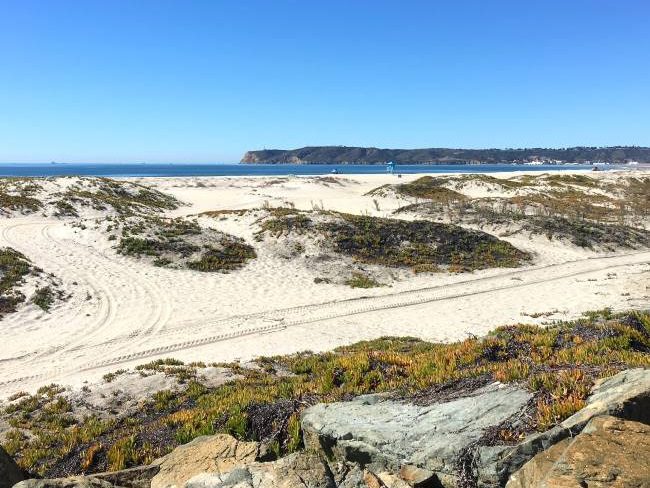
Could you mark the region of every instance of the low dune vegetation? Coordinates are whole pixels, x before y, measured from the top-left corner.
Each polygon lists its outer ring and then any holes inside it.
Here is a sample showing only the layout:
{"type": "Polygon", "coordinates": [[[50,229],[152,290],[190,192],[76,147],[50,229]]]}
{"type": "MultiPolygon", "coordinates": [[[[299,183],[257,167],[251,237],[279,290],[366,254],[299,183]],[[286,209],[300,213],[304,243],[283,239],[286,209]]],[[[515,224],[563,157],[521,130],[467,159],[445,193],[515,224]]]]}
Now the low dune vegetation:
{"type": "MultiPolygon", "coordinates": [[[[50,178],[5,180],[0,192],[0,199],[9,199],[12,203],[7,208],[29,213],[41,209],[45,215],[77,218],[72,225],[83,230],[92,222],[107,233],[109,240],[114,241],[121,235],[116,247],[119,253],[130,256],[149,258],[155,266],[190,269],[208,272],[218,271],[223,272],[239,269],[256,256],[255,250],[241,239],[225,233],[202,227],[194,220],[181,218],[173,219],[161,217],[163,211],[177,208],[181,204],[176,198],[152,188],[133,182],[103,178],[70,177],[66,178],[50,178]],[[97,218],[97,212],[104,216],[97,218]]],[[[49,307],[50,296],[46,287],[37,294],[37,302],[49,307]]]]}
{"type": "Polygon", "coordinates": [[[473,337],[451,344],[428,343],[417,339],[388,337],[359,343],[320,354],[306,352],[285,356],[259,358],[252,365],[226,364],[236,375],[232,381],[212,389],[201,383],[199,374],[204,364],[184,364],[177,360],[158,360],[138,368],[142,375],[161,373],[178,378],[185,386],[177,391],[165,390],[154,393],[137,415],[122,419],[103,419],[97,416],[83,417],[62,388],[52,385],[42,388],[34,395],[20,394],[13,397],[2,413],[2,419],[12,427],[3,434],[3,447],[26,469],[35,474],[50,476],[118,469],[143,464],[200,435],[227,432],[241,439],[262,441],[278,456],[301,449],[300,412],[307,406],[320,402],[344,401],[362,394],[382,392],[406,401],[424,404],[451,398],[459,392],[470,392],[492,381],[519,384],[534,393],[526,427],[515,432],[500,432],[503,441],[517,441],[529,433],[546,430],[582,408],[594,382],[626,368],[650,366],[650,314],[646,312],[614,313],[605,310],[587,314],[581,319],[553,324],[545,328],[523,325],[503,327],[482,338],[473,337]]]}
{"type": "Polygon", "coordinates": [[[645,177],[631,177],[627,179],[627,184],[622,191],[622,196],[625,200],[625,204],[630,211],[642,218],[650,218],[650,177],[645,177]]]}
{"type": "Polygon", "coordinates": [[[360,272],[353,272],[350,277],[344,283],[352,288],[373,288],[382,286],[382,284],[375,279],[373,277],[360,272]]]}
{"type": "Polygon", "coordinates": [[[355,259],[365,263],[399,267],[409,267],[415,271],[432,271],[444,266],[453,271],[466,271],[494,267],[516,267],[531,259],[529,255],[508,243],[483,232],[464,229],[458,226],[427,221],[410,221],[343,214],[336,214],[333,219],[320,225],[320,230],[332,244],[336,252],[349,255],[355,259]]]}
{"type": "Polygon", "coordinates": [[[613,250],[624,248],[636,248],[647,247],[650,240],[650,232],[646,229],[618,223],[605,223],[587,219],[538,213],[534,214],[527,213],[521,207],[502,201],[485,199],[481,201],[473,201],[462,206],[442,208],[436,204],[428,203],[413,204],[398,209],[397,214],[413,213],[423,217],[439,217],[444,215],[454,221],[482,228],[500,228],[500,235],[514,235],[522,233],[546,236],[549,240],[562,239],[582,248],[613,250]]]}
{"type": "Polygon", "coordinates": [[[42,287],[37,288],[31,300],[34,304],[46,312],[49,312],[51,308],[57,299],[63,299],[63,291],[56,289],[52,285],[40,286],[42,287]]]}
{"type": "Polygon", "coordinates": [[[117,251],[124,255],[150,258],[153,264],[157,266],[175,268],[183,268],[206,272],[225,272],[239,269],[256,256],[255,250],[242,239],[213,229],[201,227],[197,221],[184,218],[136,217],[124,220],[121,224],[121,237],[116,247],[117,251]]]}
{"type": "Polygon", "coordinates": [[[626,177],[614,181],[594,178],[586,175],[527,175],[514,178],[502,179],[487,175],[461,175],[446,177],[422,177],[410,183],[381,187],[370,193],[382,195],[392,192],[408,200],[415,201],[398,209],[396,214],[412,214],[429,219],[454,222],[482,228],[499,227],[504,235],[523,233],[568,241],[577,246],[594,249],[638,248],[647,246],[650,241],[649,223],[650,195],[650,177],[626,177]],[[473,189],[496,195],[473,198],[460,192],[473,189]]]}
{"type": "Polygon", "coordinates": [[[398,185],[385,185],[370,191],[365,195],[370,196],[385,196],[388,192],[393,191],[399,195],[419,199],[424,199],[441,203],[442,204],[449,204],[452,202],[461,202],[467,199],[462,193],[448,188],[444,186],[445,179],[428,176],[423,176],[412,182],[398,185]]]}
{"type": "Polygon", "coordinates": [[[580,247],[593,249],[598,247],[613,250],[621,248],[634,248],[647,247],[650,243],[650,231],[620,224],[606,224],[580,219],[572,219],[561,217],[542,217],[533,216],[525,218],[520,229],[533,235],[537,234],[546,236],[550,240],[558,238],[565,239],[580,247]]]}
{"type": "MultiPolygon", "coordinates": [[[[194,220],[181,218],[173,219],[161,217],[164,211],[177,208],[181,203],[172,196],[138,183],[106,178],[84,177],[20,179],[5,180],[0,188],[0,199],[10,199],[13,206],[7,208],[27,213],[42,209],[44,214],[62,218],[71,217],[76,219],[72,225],[82,230],[92,223],[106,232],[110,241],[117,241],[116,250],[123,255],[148,258],[156,266],[175,268],[183,268],[207,272],[224,272],[239,269],[256,256],[255,250],[241,239],[231,235],[211,229],[203,228],[194,220]],[[97,213],[103,216],[98,218],[97,213]]],[[[51,289],[43,288],[37,294],[37,302],[48,308],[51,303],[51,289]]]]}
{"type": "Polygon", "coordinates": [[[367,196],[383,196],[392,193],[405,198],[429,200],[444,203],[467,200],[468,198],[462,191],[471,186],[479,186],[488,192],[507,191],[514,191],[525,188],[537,177],[528,175],[517,178],[498,178],[488,174],[462,174],[450,176],[423,176],[408,183],[383,185],[368,192],[367,196]]]}
{"type": "Polygon", "coordinates": [[[279,238],[294,235],[305,235],[317,241],[322,248],[335,254],[352,258],[355,262],[389,267],[408,268],[416,272],[430,272],[445,269],[459,272],[494,267],[517,267],[530,260],[530,256],[506,242],[483,232],[466,229],[455,225],[435,223],[427,220],[411,221],[349,214],[327,211],[304,212],[292,209],[273,209],[268,218],[261,218],[258,239],[268,236],[279,238]]]}

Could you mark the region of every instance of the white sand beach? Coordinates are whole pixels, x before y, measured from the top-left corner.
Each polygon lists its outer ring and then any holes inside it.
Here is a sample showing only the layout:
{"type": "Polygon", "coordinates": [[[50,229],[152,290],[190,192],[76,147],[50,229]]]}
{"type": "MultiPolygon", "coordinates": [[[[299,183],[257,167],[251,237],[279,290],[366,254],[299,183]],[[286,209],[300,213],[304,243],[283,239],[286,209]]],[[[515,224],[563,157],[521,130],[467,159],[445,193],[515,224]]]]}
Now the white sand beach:
{"type": "MultiPolygon", "coordinates": [[[[225,274],[161,268],[145,261],[118,254],[104,232],[72,225],[76,219],[47,217],[38,213],[27,216],[12,215],[0,218],[0,245],[17,249],[46,272],[55,275],[68,299],[55,304],[48,313],[31,304],[1,319],[3,346],[0,350],[0,395],[5,396],[19,390],[29,391],[49,382],[78,386],[111,371],[167,356],[187,361],[222,362],[307,350],[320,351],[361,340],[385,336],[413,336],[432,341],[452,341],[487,332],[497,326],[522,322],[535,323],[573,318],[588,310],[649,308],[650,302],[650,251],[646,248],[596,251],[539,236],[517,235],[500,237],[535,256],[525,267],[488,269],[466,273],[403,273],[388,286],[360,290],[339,284],[314,283],[314,273],[301,259],[283,259],[267,243],[253,240],[252,217],[233,214],[219,218],[199,217],[199,223],[243,238],[254,246],[258,256],[241,269],[225,274]]],[[[382,185],[412,181],[422,175],[405,175],[400,179],[390,175],[339,175],[335,177],[200,177],[131,179],[177,197],[184,205],[167,213],[171,216],[195,215],[205,211],[287,206],[308,210],[314,208],[385,217],[407,202],[391,195],[379,199],[365,194],[382,185]]],[[[488,193],[485,187],[465,187],[464,192],[475,197],[488,193]]],[[[499,179],[525,173],[494,173],[499,179]]],[[[617,172],[594,176],[600,178],[616,178],[617,172]]]]}

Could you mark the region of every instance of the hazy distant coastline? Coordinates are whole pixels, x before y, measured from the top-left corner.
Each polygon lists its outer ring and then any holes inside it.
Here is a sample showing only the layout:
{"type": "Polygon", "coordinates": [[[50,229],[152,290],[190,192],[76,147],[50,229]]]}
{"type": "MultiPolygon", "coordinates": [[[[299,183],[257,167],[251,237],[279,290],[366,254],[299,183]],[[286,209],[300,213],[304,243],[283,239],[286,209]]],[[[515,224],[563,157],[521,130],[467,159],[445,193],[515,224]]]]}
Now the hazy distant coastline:
{"type": "Polygon", "coordinates": [[[650,148],[633,146],[591,147],[548,148],[494,149],[461,149],[439,148],[411,149],[383,149],[370,147],[323,146],[312,146],[292,150],[268,149],[249,151],[242,156],[241,163],[250,164],[382,164],[388,161],[404,164],[516,164],[536,162],[550,164],[567,164],[576,163],[580,164],[601,163],[623,164],[632,162],[650,163],[650,148]]]}

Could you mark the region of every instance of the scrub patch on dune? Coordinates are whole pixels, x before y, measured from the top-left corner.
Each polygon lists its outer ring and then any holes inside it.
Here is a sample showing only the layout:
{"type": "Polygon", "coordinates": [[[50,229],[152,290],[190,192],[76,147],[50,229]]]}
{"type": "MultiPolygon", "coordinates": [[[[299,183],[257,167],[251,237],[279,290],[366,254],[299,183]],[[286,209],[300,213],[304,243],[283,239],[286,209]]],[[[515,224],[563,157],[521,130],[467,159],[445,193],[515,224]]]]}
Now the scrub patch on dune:
{"type": "Polygon", "coordinates": [[[47,312],[56,302],[65,298],[63,292],[58,288],[59,282],[55,277],[46,273],[41,269],[33,265],[26,256],[12,248],[0,248],[0,318],[10,313],[16,312],[21,305],[30,302],[47,312]]]}
{"type": "Polygon", "coordinates": [[[624,177],[611,181],[584,175],[528,175],[505,179],[484,175],[463,175],[442,177],[424,177],[407,184],[391,185],[374,190],[383,194],[392,192],[414,202],[398,209],[395,214],[410,214],[418,217],[488,229],[501,235],[527,234],[532,235],[545,235],[550,240],[561,239],[583,248],[610,250],[647,247],[650,237],[648,229],[650,213],[650,177],[624,177]],[[461,191],[488,193],[495,192],[494,196],[471,197],[465,194],[455,197],[440,197],[440,189],[454,192],[461,191]]]}
{"type": "Polygon", "coordinates": [[[411,221],[345,214],[332,214],[329,221],[320,224],[319,231],[324,234],[336,252],[348,255],[361,262],[392,267],[408,267],[416,271],[428,271],[434,268],[445,267],[453,271],[468,271],[496,267],[518,267],[530,259],[529,255],[506,242],[483,232],[465,229],[451,224],[441,224],[428,221],[411,221]]]}
{"type": "Polygon", "coordinates": [[[120,254],[142,258],[149,258],[154,265],[171,268],[183,268],[206,272],[227,272],[241,268],[250,260],[256,257],[255,249],[240,238],[214,229],[201,227],[196,220],[181,218],[137,217],[126,219],[121,225],[121,237],[116,247],[120,254]]]}
{"type": "Polygon", "coordinates": [[[43,202],[34,196],[43,188],[31,179],[17,178],[5,178],[0,181],[0,214],[8,215],[14,212],[21,214],[27,214],[35,212],[39,210],[43,207],[43,202]]]}
{"type": "Polygon", "coordinates": [[[5,178],[0,180],[0,212],[6,215],[18,214],[25,215],[41,211],[45,216],[49,215],[57,217],[80,217],[86,212],[101,212],[126,216],[141,214],[149,214],[177,208],[180,202],[171,196],[147,186],[134,182],[95,177],[58,177],[56,178],[5,178]]]}
{"type": "Polygon", "coordinates": [[[424,220],[412,221],[321,211],[304,212],[291,209],[273,209],[268,217],[259,221],[260,231],[256,234],[259,240],[266,235],[276,238],[288,237],[294,234],[310,236],[318,241],[321,247],[338,255],[348,256],[359,263],[399,268],[409,268],[415,271],[436,271],[444,268],[454,271],[466,271],[495,267],[517,267],[530,260],[530,256],[508,243],[486,233],[448,224],[441,224],[424,220]]]}
{"type": "Polygon", "coordinates": [[[134,182],[112,180],[108,178],[80,178],[79,181],[69,186],[66,190],[54,195],[60,199],[56,203],[59,211],[64,210],[63,214],[75,215],[73,209],[80,207],[89,207],[98,211],[112,211],[121,215],[131,215],[156,212],[178,208],[179,202],[175,198],[159,191],[134,182]]]}
{"type": "Polygon", "coordinates": [[[26,297],[19,289],[20,285],[24,283],[26,276],[31,273],[32,267],[26,257],[17,251],[11,248],[1,248],[0,253],[0,317],[8,313],[15,312],[17,306],[25,301],[26,297]]]}

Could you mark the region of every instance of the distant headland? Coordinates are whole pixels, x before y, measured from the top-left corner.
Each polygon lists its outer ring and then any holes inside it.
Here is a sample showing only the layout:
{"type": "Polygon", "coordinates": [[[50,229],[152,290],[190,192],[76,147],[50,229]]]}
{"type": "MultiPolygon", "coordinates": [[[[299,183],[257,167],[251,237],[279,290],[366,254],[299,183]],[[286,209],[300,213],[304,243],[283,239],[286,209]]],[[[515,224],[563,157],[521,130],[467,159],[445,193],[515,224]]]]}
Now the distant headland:
{"type": "Polygon", "coordinates": [[[650,163],[650,148],[634,146],[551,148],[492,149],[462,149],[440,148],[410,149],[383,149],[371,147],[324,146],[313,146],[292,150],[266,149],[246,152],[240,162],[247,164],[325,164],[329,163],[346,164],[381,164],[391,161],[401,164],[511,164],[532,163],[563,164],[577,163],[581,164],[600,163],[624,164],[632,162],[650,163]]]}

